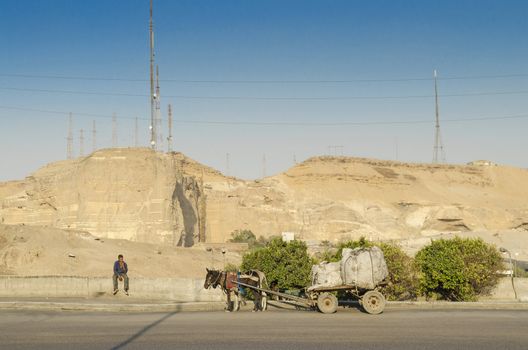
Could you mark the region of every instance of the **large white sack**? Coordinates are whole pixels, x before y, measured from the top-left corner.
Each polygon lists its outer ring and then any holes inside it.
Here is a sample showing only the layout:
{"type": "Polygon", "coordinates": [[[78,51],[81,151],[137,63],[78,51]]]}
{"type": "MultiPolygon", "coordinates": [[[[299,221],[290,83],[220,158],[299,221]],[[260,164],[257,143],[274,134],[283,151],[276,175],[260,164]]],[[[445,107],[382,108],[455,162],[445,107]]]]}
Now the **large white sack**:
{"type": "Polygon", "coordinates": [[[378,247],[372,247],[370,248],[356,248],[354,249],[344,248],[342,252],[342,258],[340,264],[342,282],[347,285],[354,285],[359,288],[368,289],[373,289],[388,276],[388,271],[382,250],[378,247]]]}
{"type": "Polygon", "coordinates": [[[341,275],[341,271],[340,262],[331,263],[324,262],[312,266],[312,287],[331,287],[338,286],[342,285],[341,275]]]}

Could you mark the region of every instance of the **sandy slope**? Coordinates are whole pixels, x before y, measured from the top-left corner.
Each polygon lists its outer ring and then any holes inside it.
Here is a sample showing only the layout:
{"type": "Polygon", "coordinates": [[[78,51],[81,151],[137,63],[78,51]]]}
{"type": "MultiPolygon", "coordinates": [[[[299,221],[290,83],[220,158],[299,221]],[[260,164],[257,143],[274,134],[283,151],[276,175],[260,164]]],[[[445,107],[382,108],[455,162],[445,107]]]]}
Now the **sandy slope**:
{"type": "MultiPolygon", "coordinates": [[[[0,225],[0,274],[33,275],[67,275],[90,276],[111,276],[113,264],[118,254],[123,254],[129,267],[129,275],[139,277],[188,277],[199,278],[204,276],[206,267],[214,266],[218,268],[223,267],[223,259],[221,251],[208,252],[203,247],[189,248],[167,247],[152,244],[113,239],[99,239],[85,232],[64,230],[40,227],[0,225]],[[76,257],[68,257],[71,253],[76,257]]],[[[226,252],[226,262],[240,263],[240,256],[232,252],[226,252]]]]}

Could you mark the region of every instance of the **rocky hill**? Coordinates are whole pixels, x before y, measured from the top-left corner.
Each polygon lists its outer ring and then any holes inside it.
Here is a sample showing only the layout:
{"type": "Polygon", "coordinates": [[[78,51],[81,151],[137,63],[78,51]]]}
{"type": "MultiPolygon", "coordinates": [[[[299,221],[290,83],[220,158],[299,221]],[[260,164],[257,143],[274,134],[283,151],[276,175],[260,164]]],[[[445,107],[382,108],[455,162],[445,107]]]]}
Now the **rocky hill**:
{"type": "Polygon", "coordinates": [[[249,229],[258,235],[269,236],[291,231],[304,240],[336,241],[364,236],[374,239],[404,239],[457,231],[489,231],[514,229],[524,231],[528,229],[528,170],[478,162],[468,166],[416,164],[343,157],[318,157],[312,158],[278,175],[255,181],[245,181],[225,176],[178,153],[156,153],[148,149],[108,149],[98,151],[87,157],[50,164],[21,181],[0,183],[0,222],[6,224],[25,224],[87,231],[96,236],[176,246],[191,246],[199,242],[225,242],[235,229],[249,229]]]}

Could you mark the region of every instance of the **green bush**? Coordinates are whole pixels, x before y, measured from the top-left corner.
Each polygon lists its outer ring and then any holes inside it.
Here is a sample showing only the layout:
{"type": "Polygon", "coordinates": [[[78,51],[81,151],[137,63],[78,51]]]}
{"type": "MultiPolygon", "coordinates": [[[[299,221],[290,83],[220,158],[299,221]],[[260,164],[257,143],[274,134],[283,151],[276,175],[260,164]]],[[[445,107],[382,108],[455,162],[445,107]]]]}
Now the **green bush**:
{"type": "Polygon", "coordinates": [[[266,246],[249,252],[244,255],[241,267],[244,271],[255,269],[263,271],[266,275],[268,282],[277,281],[279,286],[286,289],[303,288],[309,285],[310,279],[311,268],[314,263],[313,259],[308,255],[306,243],[295,240],[287,243],[283,242],[281,238],[273,238],[266,246]]]}
{"type": "Polygon", "coordinates": [[[429,245],[421,249],[416,256],[416,263],[421,272],[420,283],[420,292],[429,298],[434,297],[455,301],[475,301],[478,295],[489,293],[497,283],[498,279],[496,272],[503,269],[502,259],[500,254],[495,247],[486,243],[480,239],[469,239],[455,238],[447,240],[442,239],[434,241],[429,245]]]}
{"type": "Polygon", "coordinates": [[[261,236],[257,239],[256,235],[250,230],[236,230],[231,233],[231,239],[229,239],[229,242],[236,243],[247,243],[250,249],[257,248],[265,246],[267,242],[265,238],[261,236]]]}
{"type": "Polygon", "coordinates": [[[389,274],[387,280],[387,284],[379,288],[380,290],[388,300],[411,300],[416,299],[418,291],[418,272],[413,258],[408,256],[401,248],[393,244],[378,242],[374,243],[367,240],[363,236],[359,240],[355,240],[343,242],[338,245],[338,250],[334,255],[326,251],[323,255],[325,261],[340,261],[342,256],[342,248],[366,248],[374,246],[378,246],[383,252],[386,261],[389,274]]]}
{"type": "Polygon", "coordinates": [[[417,297],[419,289],[419,273],[413,258],[409,256],[398,246],[386,243],[379,243],[378,246],[382,249],[387,265],[389,273],[388,280],[388,284],[380,288],[382,292],[387,298],[389,300],[415,300],[417,297]]]}

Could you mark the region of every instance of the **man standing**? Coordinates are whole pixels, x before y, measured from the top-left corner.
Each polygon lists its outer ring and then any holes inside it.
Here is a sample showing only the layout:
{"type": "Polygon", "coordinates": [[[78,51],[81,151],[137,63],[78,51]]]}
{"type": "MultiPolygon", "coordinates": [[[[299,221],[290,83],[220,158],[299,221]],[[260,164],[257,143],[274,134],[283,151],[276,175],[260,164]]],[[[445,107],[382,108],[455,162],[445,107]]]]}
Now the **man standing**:
{"type": "Polygon", "coordinates": [[[113,287],[114,289],[113,294],[115,295],[118,291],[118,277],[121,282],[124,278],[124,290],[126,295],[128,295],[129,284],[129,280],[127,275],[128,269],[126,262],[124,262],[124,259],[122,254],[118,254],[118,259],[114,264],[113,273],[114,271],[113,278],[113,287]]]}

